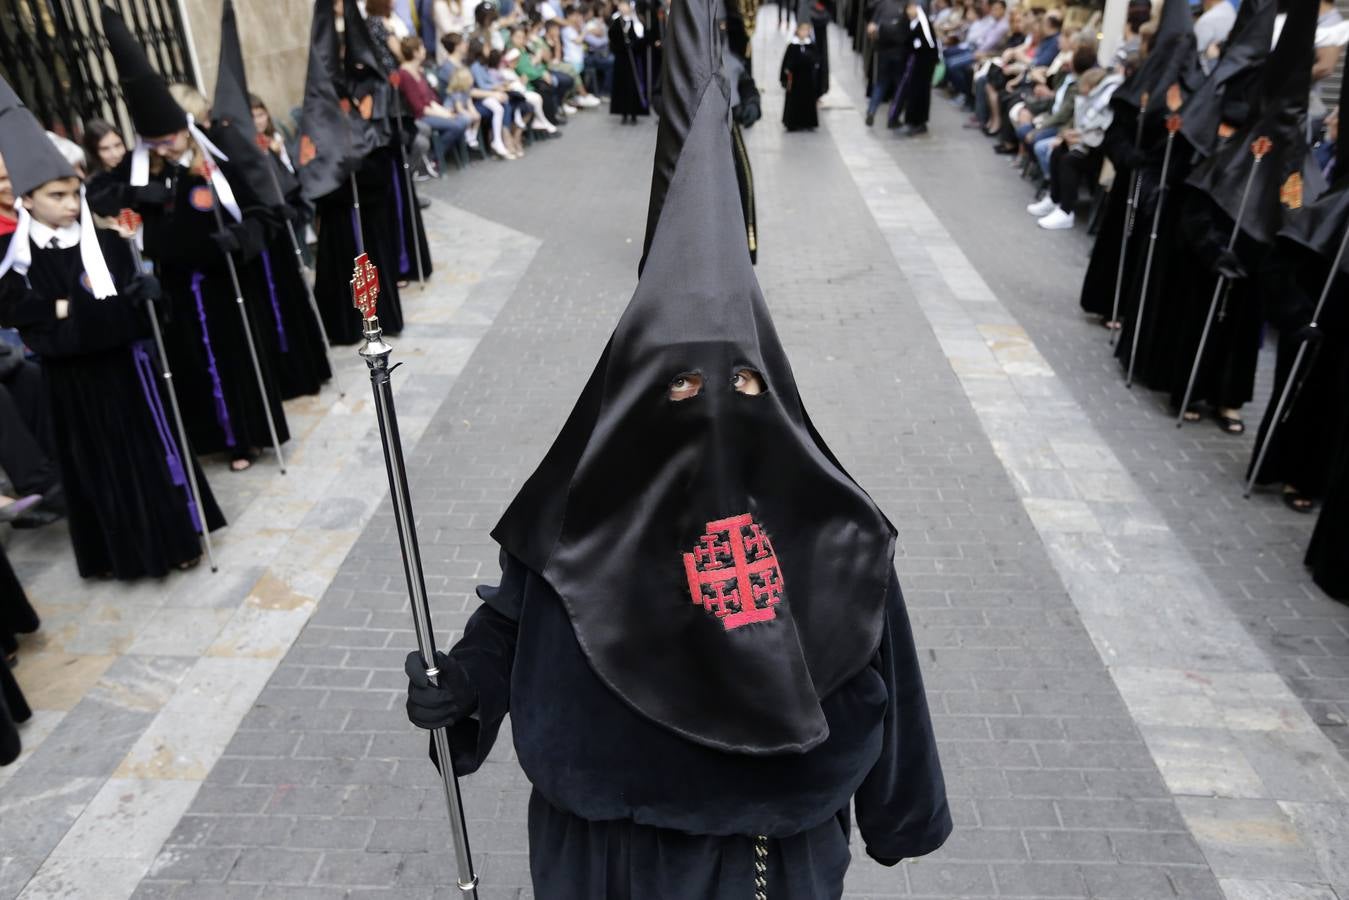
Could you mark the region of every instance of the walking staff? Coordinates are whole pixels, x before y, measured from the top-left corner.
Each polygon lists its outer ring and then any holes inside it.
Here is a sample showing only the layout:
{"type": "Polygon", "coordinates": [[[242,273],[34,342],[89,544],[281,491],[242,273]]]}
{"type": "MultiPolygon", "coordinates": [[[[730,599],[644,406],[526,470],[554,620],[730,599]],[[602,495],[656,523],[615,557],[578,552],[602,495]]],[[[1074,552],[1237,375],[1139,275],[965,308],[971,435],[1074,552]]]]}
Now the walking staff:
{"type": "Polygon", "coordinates": [[[354,171],[349,175],[352,195],[352,220],[355,243],[358,254],[365,255],[365,250],[359,193],[356,175],[354,171]]]}
{"type": "Polygon", "coordinates": [[[1166,121],[1167,135],[1161,171],[1158,196],[1150,230],[1148,247],[1137,307],[1133,324],[1133,334],[1126,379],[1126,388],[1132,388],[1134,371],[1148,293],[1150,277],[1164,202],[1169,190],[1168,174],[1176,135],[1182,127],[1182,117],[1177,113],[1182,103],[1181,93],[1178,85],[1174,85],[1168,90],[1166,101],[1170,113],[1166,121]]]}
{"type": "MultiPolygon", "coordinates": [[[[259,391],[262,407],[281,474],[286,474],[285,462],[279,439],[259,358],[234,259],[232,253],[226,251],[224,255],[234,292],[236,306],[241,318],[242,328],[248,348],[259,391]]],[[[207,182],[210,187],[213,202],[212,206],[218,229],[223,232],[226,228],[221,209],[221,203],[214,178],[207,177],[207,182]]],[[[209,176],[215,165],[209,154],[203,154],[203,160],[209,176]]]]}
{"type": "MultiPolygon", "coordinates": [[[[326,348],[331,351],[332,345],[323,322],[313,291],[311,275],[304,261],[302,249],[291,220],[288,217],[285,221],[287,231],[293,251],[298,274],[304,286],[308,303],[326,348]]],[[[284,198],[279,179],[270,159],[267,169],[279,197],[284,198]]]]}
{"type": "MultiPolygon", "coordinates": [[[[1119,309],[1126,262],[1128,243],[1134,230],[1138,200],[1141,187],[1140,166],[1136,163],[1132,169],[1124,223],[1121,238],[1112,310],[1109,323],[1110,327],[1110,345],[1114,346],[1119,334],[1119,309]]],[[[1133,148],[1137,157],[1141,149],[1145,116],[1149,95],[1146,91],[1141,94],[1133,148]]]]}
{"type": "MultiPolygon", "coordinates": [[[[201,492],[197,481],[195,459],[190,447],[178,399],[168,355],[163,340],[157,307],[154,299],[147,297],[145,302],[163,378],[169,399],[183,467],[190,495],[189,500],[193,507],[191,518],[196,526],[212,572],[218,572],[218,565],[215,558],[209,530],[206,524],[201,492]]],[[[132,235],[126,239],[138,272],[145,272],[143,260],[135,236],[141,225],[141,217],[131,209],[124,209],[118,217],[118,224],[132,235]]]]}
{"type": "Polygon", "coordinates": [[[403,176],[403,188],[408,206],[408,216],[410,224],[410,235],[404,235],[411,238],[412,250],[416,260],[416,273],[420,291],[425,289],[420,233],[417,228],[418,202],[407,156],[406,147],[403,137],[403,125],[405,109],[400,95],[396,94],[399,111],[396,122],[396,140],[399,151],[403,176]]]}
{"type": "MultiPolygon", "coordinates": [[[[376,313],[379,290],[378,270],[362,252],[356,259],[351,286],[353,303],[363,319],[365,343],[358,352],[368,366],[378,419],[391,498],[399,538],[417,642],[428,680],[434,684],[440,671],[434,666],[436,649],[404,459],[390,379],[389,357],[393,348],[382,340],[382,333],[376,313]]],[[[457,886],[465,896],[477,900],[478,877],[474,872],[458,780],[453,767],[447,728],[433,729],[432,735],[451,826],[451,833],[457,864],[457,886]]]]}
{"type": "MultiPolygon", "coordinates": [[[[1216,313],[1230,286],[1229,278],[1220,272],[1208,312],[1177,419],[1177,428],[1184,427],[1185,418],[1216,313]]],[[[1229,255],[1234,251],[1250,192],[1261,161],[1274,145],[1267,136],[1261,136],[1252,142],[1251,150],[1254,160],[1245,183],[1232,229],[1225,250],[1229,255]]]]}
{"type": "Polygon", "coordinates": [[[1251,496],[1257,476],[1274,441],[1275,433],[1284,420],[1286,407],[1291,412],[1292,405],[1288,402],[1295,397],[1294,384],[1300,392],[1302,385],[1298,381],[1298,375],[1304,360],[1313,342],[1313,336],[1320,339],[1319,322],[1332,287],[1349,244],[1349,226],[1342,238],[1307,328],[1311,330],[1301,341],[1263,440],[1258,449],[1255,463],[1248,478],[1243,495],[1247,500],[1251,496]]]}

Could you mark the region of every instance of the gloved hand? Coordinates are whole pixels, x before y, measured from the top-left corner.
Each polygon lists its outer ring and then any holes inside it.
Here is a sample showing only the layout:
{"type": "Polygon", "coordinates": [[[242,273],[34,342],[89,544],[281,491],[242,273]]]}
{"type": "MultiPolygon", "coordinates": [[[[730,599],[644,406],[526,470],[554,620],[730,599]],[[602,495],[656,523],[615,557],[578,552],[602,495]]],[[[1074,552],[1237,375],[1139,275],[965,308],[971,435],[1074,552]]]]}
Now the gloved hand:
{"type": "Polygon", "coordinates": [[[131,195],[134,204],[139,207],[163,206],[172,199],[172,193],[166,184],[162,181],[151,181],[143,186],[131,188],[131,195]]]}
{"type": "Polygon", "coordinates": [[[161,286],[157,278],[150,274],[144,273],[130,281],[121,293],[124,300],[137,309],[141,309],[145,307],[147,301],[160,301],[162,294],[161,286]]]}
{"type": "Polygon", "coordinates": [[[230,254],[239,252],[240,248],[240,242],[234,231],[228,225],[226,228],[212,233],[210,237],[223,254],[230,254]]]}
{"type": "Polygon", "coordinates": [[[1235,253],[1231,250],[1224,248],[1215,259],[1213,265],[1213,270],[1230,281],[1235,281],[1247,277],[1248,273],[1235,253]]]}
{"type": "Polygon", "coordinates": [[[288,203],[278,207],[279,216],[284,220],[294,223],[298,223],[300,219],[299,211],[288,203]]]}
{"type": "Polygon", "coordinates": [[[1292,336],[1297,340],[1306,342],[1312,345],[1319,343],[1324,337],[1324,332],[1319,326],[1315,326],[1309,323],[1296,330],[1292,336]]]}
{"type": "Polygon", "coordinates": [[[422,728],[431,729],[449,726],[469,716],[477,707],[477,694],[462,666],[443,652],[437,650],[435,664],[439,672],[435,686],[430,683],[419,651],[413,650],[406,658],[405,671],[409,679],[407,710],[409,721],[422,728]]]}

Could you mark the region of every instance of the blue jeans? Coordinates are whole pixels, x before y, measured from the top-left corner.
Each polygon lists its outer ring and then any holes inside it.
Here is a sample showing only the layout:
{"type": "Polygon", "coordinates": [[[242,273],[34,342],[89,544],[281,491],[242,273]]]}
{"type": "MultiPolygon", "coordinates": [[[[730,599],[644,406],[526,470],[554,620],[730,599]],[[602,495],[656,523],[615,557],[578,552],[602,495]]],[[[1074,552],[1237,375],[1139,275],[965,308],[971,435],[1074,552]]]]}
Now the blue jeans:
{"type": "Polygon", "coordinates": [[[1033,152],[1042,173],[1046,178],[1050,176],[1050,156],[1053,149],[1053,144],[1055,139],[1055,135],[1050,135],[1036,140],[1033,144],[1033,152]]]}

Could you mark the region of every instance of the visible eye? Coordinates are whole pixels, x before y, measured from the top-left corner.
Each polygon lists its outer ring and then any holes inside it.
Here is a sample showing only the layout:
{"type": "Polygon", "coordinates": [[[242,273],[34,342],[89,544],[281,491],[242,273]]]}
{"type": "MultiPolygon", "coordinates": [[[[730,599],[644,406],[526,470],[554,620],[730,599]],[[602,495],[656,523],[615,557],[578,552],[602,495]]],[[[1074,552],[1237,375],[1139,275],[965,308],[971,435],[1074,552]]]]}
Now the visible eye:
{"type": "Polygon", "coordinates": [[[762,394],[765,390],[763,381],[759,374],[750,368],[742,368],[734,371],[732,382],[733,389],[738,393],[753,396],[762,394]]]}
{"type": "Polygon", "coordinates": [[[692,398],[700,393],[703,383],[703,377],[696,373],[684,373],[675,377],[670,383],[668,390],[668,398],[673,401],[680,401],[692,398]]]}

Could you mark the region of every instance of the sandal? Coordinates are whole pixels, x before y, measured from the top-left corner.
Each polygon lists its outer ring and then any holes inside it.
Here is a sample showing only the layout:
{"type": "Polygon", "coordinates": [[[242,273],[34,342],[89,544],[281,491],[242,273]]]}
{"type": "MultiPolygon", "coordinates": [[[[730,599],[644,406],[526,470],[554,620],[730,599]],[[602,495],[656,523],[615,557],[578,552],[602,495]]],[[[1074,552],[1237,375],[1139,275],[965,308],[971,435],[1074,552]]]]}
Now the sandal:
{"type": "Polygon", "coordinates": [[[1122,322],[1119,320],[1113,320],[1106,318],[1102,318],[1101,325],[1108,330],[1117,331],[1122,328],[1122,322]]]}
{"type": "Polygon", "coordinates": [[[231,472],[242,472],[248,470],[253,465],[253,461],[250,457],[233,458],[229,464],[231,472]]]}
{"type": "Polygon", "coordinates": [[[1241,419],[1221,413],[1217,413],[1215,417],[1220,428],[1226,433],[1232,435],[1240,435],[1245,433],[1245,424],[1241,419]]]}
{"type": "Polygon", "coordinates": [[[1291,510],[1304,514],[1311,513],[1315,507],[1313,499],[1302,494],[1293,485],[1285,485],[1282,494],[1283,503],[1291,510]]]}
{"type": "Polygon", "coordinates": [[[1185,422],[1198,422],[1202,417],[1198,410],[1190,409],[1184,413],[1183,417],[1185,422]]]}

